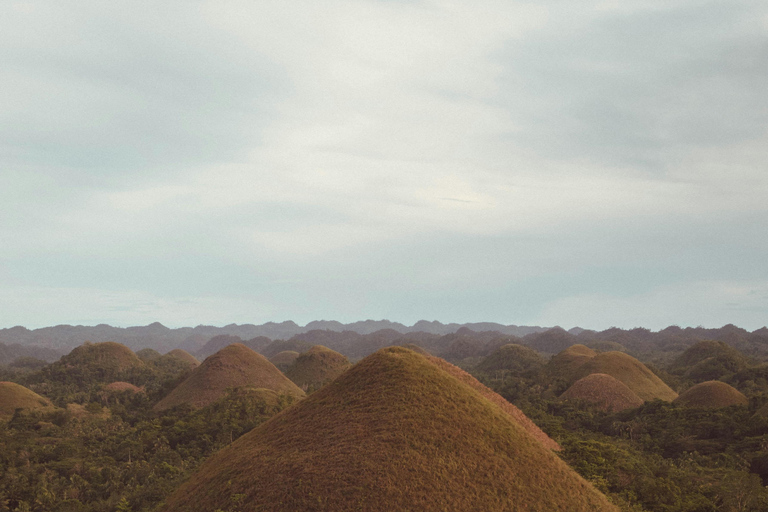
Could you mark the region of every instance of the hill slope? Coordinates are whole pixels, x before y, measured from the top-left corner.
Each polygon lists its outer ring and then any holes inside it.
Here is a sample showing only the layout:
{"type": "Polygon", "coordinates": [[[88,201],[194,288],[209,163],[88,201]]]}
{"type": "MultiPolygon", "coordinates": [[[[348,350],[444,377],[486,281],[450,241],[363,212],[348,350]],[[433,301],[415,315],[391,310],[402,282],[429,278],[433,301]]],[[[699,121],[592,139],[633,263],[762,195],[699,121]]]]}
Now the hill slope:
{"type": "Polygon", "coordinates": [[[321,345],[316,345],[306,352],[299,355],[286,371],[285,375],[298,386],[304,389],[311,388],[318,388],[327,382],[339,376],[351,366],[346,356],[321,345]]]}
{"type": "Polygon", "coordinates": [[[420,355],[397,346],[372,354],[319,391],[260,426],[208,459],[193,477],[167,500],[166,512],[226,509],[237,495],[239,511],[246,512],[261,510],[332,511],[499,511],[616,511],[615,507],[555,455],[530,436],[500,408],[420,355]]]}
{"type": "Polygon", "coordinates": [[[481,372],[490,373],[498,371],[509,371],[516,373],[539,370],[544,366],[545,362],[544,358],[531,348],[517,344],[506,344],[485,358],[478,364],[476,369],[481,372]]]}
{"type": "Polygon", "coordinates": [[[726,407],[734,405],[746,405],[750,402],[745,395],[726,383],[719,381],[707,381],[693,386],[681,394],[674,402],[689,407],[714,408],[726,407]]]}
{"type": "Polygon", "coordinates": [[[578,380],[561,395],[560,399],[571,400],[583,400],[594,404],[604,410],[615,412],[631,408],[639,407],[644,401],[628,387],[616,378],[606,374],[595,373],[578,380]]]}
{"type": "Polygon", "coordinates": [[[584,364],[596,356],[598,352],[581,344],[577,344],[569,347],[555,355],[549,361],[546,366],[546,371],[553,376],[573,380],[576,371],[584,364]]]}
{"type": "Polygon", "coordinates": [[[211,355],[168,395],[155,405],[154,410],[162,410],[183,404],[189,404],[195,407],[202,407],[211,403],[223,396],[227,388],[245,386],[267,389],[296,396],[303,396],[304,392],[289,380],[273,365],[265,358],[242,344],[232,344],[211,355]]]}
{"type": "Polygon", "coordinates": [[[44,409],[52,409],[53,407],[50,401],[27,388],[16,383],[4,381],[0,383],[0,419],[6,419],[12,416],[17,408],[33,410],[44,409]]]}
{"type": "Polygon", "coordinates": [[[598,354],[576,369],[575,374],[578,379],[594,373],[600,373],[607,374],[621,381],[643,400],[648,401],[658,398],[667,401],[671,401],[677,398],[677,394],[649,369],[638,360],[622,352],[607,352],[598,354]]]}

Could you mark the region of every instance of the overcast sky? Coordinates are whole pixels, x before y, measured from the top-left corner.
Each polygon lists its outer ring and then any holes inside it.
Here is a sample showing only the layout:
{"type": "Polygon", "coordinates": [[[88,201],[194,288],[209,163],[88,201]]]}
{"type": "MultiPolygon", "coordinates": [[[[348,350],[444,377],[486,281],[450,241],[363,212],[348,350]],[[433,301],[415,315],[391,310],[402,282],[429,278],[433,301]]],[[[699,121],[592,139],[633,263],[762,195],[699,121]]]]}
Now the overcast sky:
{"type": "Polygon", "coordinates": [[[170,1],[0,1],[0,327],[81,324],[143,325],[157,320],[168,326],[283,321],[388,319],[410,324],[420,319],[594,328],[738,325],[753,330],[768,323],[768,5],[764,0],[446,1],[170,1]]]}

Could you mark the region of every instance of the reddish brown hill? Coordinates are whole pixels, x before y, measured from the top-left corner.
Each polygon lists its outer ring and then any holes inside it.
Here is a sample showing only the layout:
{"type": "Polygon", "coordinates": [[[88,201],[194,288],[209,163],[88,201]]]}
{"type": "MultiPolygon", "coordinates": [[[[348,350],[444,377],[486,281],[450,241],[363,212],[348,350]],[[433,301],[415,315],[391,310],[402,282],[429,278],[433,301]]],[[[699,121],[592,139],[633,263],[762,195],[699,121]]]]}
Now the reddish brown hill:
{"type": "Polygon", "coordinates": [[[549,449],[557,451],[561,450],[560,445],[545,433],[519,409],[508,401],[481,383],[470,374],[456,366],[440,358],[428,355],[427,359],[444,371],[466,384],[470,386],[481,395],[498,406],[508,414],[529,433],[532,437],[536,439],[549,449]]]}
{"type": "Polygon", "coordinates": [[[622,352],[605,352],[597,355],[587,361],[576,370],[575,375],[576,379],[595,373],[601,373],[610,375],[622,382],[644,401],[659,399],[666,401],[671,401],[677,398],[677,394],[649,369],[638,360],[622,352]]]}
{"type": "Polygon", "coordinates": [[[596,373],[587,376],[577,381],[561,395],[560,399],[571,400],[583,400],[594,404],[603,410],[615,412],[631,408],[639,407],[644,401],[622,382],[607,374],[596,373]]]}
{"type": "Polygon", "coordinates": [[[167,396],[155,405],[155,410],[162,410],[183,404],[189,404],[195,407],[202,407],[211,403],[223,396],[227,388],[246,386],[270,389],[277,392],[301,397],[305,393],[289,380],[271,363],[265,358],[242,344],[232,344],[210,356],[167,396]]]}
{"type": "Polygon", "coordinates": [[[719,381],[707,381],[693,386],[681,394],[674,402],[688,407],[711,408],[717,408],[726,407],[734,405],[746,405],[750,402],[745,395],[726,383],[719,381]]]}
{"type": "Polygon", "coordinates": [[[15,383],[4,381],[0,383],[0,419],[6,419],[14,415],[15,409],[40,410],[53,410],[53,406],[50,401],[25,387],[15,383]]]}
{"type": "Polygon", "coordinates": [[[269,511],[399,512],[474,511],[581,512],[618,511],[609,501],[534,438],[499,407],[419,354],[399,347],[390,347],[365,358],[330,384],[241,437],[230,446],[213,455],[166,502],[165,512],[199,512],[230,508],[233,496],[238,496],[238,509],[242,512],[269,511]]]}
{"type": "Polygon", "coordinates": [[[306,352],[298,356],[285,373],[290,380],[303,389],[316,389],[339,376],[351,366],[346,356],[321,345],[316,345],[306,352]]]}
{"type": "Polygon", "coordinates": [[[83,367],[118,373],[126,371],[131,369],[144,367],[144,363],[127,347],[119,343],[112,342],[90,343],[87,342],[82,345],[74,349],[67,355],[63,356],[59,362],[66,366],[83,367]]]}

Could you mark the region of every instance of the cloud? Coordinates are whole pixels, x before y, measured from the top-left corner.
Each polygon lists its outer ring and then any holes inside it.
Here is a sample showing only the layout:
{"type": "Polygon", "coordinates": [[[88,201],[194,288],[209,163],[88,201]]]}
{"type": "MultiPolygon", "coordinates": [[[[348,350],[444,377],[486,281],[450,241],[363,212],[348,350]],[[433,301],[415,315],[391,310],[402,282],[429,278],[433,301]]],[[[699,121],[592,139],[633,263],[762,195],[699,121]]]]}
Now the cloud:
{"type": "MultiPolygon", "coordinates": [[[[355,320],[354,315],[416,321],[423,315],[448,320],[549,321],[567,323],[540,312],[572,297],[645,297],[666,284],[765,281],[766,173],[765,27],[766,9],[748,2],[592,2],[587,4],[483,2],[302,2],[44,3],[9,2],[1,7],[0,44],[7,49],[0,58],[0,198],[7,211],[0,220],[2,284],[24,290],[31,311],[35,293],[47,304],[45,290],[89,290],[84,296],[140,294],[161,309],[196,296],[216,298],[216,304],[258,302],[263,313],[307,321],[319,317],[355,320]]],[[[136,306],[136,315],[153,321],[152,311],[136,306]]],[[[95,319],[100,301],[87,299],[95,319]]]]}

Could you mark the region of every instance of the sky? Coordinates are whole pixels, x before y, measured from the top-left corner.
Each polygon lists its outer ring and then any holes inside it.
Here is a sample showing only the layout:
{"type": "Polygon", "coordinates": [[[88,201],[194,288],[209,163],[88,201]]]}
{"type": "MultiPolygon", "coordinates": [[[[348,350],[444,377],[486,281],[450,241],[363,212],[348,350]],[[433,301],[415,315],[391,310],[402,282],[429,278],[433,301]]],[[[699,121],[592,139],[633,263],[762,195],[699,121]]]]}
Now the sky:
{"type": "Polygon", "coordinates": [[[768,324],[768,3],[758,0],[408,1],[404,0],[242,1],[3,0],[0,4],[0,327],[69,324],[145,325],[156,320],[170,327],[284,321],[387,319],[412,324],[419,319],[590,328],[736,325],[753,330],[768,324]]]}

